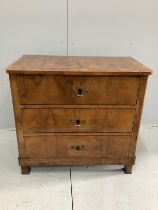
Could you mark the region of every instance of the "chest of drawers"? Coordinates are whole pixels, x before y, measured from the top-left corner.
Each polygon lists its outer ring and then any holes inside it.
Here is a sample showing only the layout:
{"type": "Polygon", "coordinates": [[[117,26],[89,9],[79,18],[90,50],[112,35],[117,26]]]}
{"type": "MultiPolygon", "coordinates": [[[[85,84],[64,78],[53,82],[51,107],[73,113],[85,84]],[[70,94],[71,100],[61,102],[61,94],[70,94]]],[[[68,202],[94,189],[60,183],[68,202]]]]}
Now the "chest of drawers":
{"type": "Polygon", "coordinates": [[[29,174],[31,166],[46,165],[90,165],[113,164],[124,165],[124,169],[125,173],[131,173],[133,164],[135,163],[135,153],[140,122],[144,98],[148,75],[152,74],[150,70],[135,60],[129,57],[80,57],[25,55],[7,68],[7,72],[9,73],[14,110],[19,153],[19,163],[21,167],[22,174],[29,174]]]}

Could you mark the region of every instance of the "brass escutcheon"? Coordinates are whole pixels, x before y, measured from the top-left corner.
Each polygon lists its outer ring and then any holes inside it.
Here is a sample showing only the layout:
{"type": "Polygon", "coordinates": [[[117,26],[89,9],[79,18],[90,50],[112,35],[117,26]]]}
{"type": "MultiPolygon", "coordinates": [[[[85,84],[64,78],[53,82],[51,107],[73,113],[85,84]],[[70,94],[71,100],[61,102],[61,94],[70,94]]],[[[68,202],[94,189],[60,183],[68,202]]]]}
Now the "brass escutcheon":
{"type": "Polygon", "coordinates": [[[81,88],[74,88],[73,91],[74,94],[75,92],[76,96],[81,97],[85,96],[85,94],[89,91],[87,89],[81,88]]]}
{"type": "Polygon", "coordinates": [[[83,145],[75,145],[77,146],[72,145],[71,148],[72,149],[74,149],[78,151],[85,149],[85,146],[83,145]]]}
{"type": "Polygon", "coordinates": [[[85,124],[85,122],[87,121],[78,119],[76,120],[71,120],[71,122],[75,125],[73,126],[80,127],[84,124],[85,124]]]}

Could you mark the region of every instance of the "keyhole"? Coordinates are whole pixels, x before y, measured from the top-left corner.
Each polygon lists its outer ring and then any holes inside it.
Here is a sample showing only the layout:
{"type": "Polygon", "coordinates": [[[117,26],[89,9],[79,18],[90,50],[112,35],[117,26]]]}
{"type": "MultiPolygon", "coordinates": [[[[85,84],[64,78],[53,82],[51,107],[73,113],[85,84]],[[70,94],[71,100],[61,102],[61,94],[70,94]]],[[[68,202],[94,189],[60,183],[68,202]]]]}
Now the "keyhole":
{"type": "Polygon", "coordinates": [[[76,150],[80,150],[80,146],[76,146],[76,150]]]}
{"type": "Polygon", "coordinates": [[[77,125],[81,124],[80,123],[80,119],[77,119],[76,122],[77,125]]]}
{"type": "Polygon", "coordinates": [[[78,89],[78,94],[81,95],[82,95],[83,92],[81,88],[78,89]]]}

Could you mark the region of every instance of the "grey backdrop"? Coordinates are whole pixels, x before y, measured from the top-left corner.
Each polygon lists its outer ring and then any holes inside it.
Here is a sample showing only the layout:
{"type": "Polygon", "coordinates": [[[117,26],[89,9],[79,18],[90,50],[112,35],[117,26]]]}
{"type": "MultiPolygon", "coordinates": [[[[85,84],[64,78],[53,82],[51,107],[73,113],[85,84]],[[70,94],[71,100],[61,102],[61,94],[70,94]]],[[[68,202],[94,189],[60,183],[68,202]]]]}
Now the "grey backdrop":
{"type": "Polygon", "coordinates": [[[8,0],[0,0],[0,128],[9,128],[14,127],[14,122],[9,85],[8,76],[5,72],[6,66],[23,54],[37,54],[60,55],[88,55],[117,56],[131,56],[137,59],[149,67],[155,70],[154,75],[149,79],[148,87],[143,114],[142,123],[149,124],[158,122],[158,114],[157,110],[158,104],[158,76],[157,72],[158,66],[158,1],[156,0],[97,0],[16,0],[12,1],[8,0]]]}

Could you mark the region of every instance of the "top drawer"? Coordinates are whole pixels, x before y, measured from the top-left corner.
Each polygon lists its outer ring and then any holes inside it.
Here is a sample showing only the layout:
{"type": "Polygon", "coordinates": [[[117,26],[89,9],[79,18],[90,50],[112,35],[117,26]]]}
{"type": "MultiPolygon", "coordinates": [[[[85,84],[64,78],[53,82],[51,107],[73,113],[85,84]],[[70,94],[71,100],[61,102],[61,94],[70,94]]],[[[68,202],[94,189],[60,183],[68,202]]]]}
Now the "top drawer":
{"type": "Polygon", "coordinates": [[[117,76],[95,77],[89,77],[85,76],[81,77],[76,76],[72,77],[68,76],[62,76],[40,75],[36,75],[30,76],[24,75],[18,75],[17,78],[17,85],[19,94],[19,98],[20,104],[63,104],[67,105],[76,104],[94,104],[127,105],[136,105],[137,97],[139,82],[139,77],[131,76],[117,76]]]}

